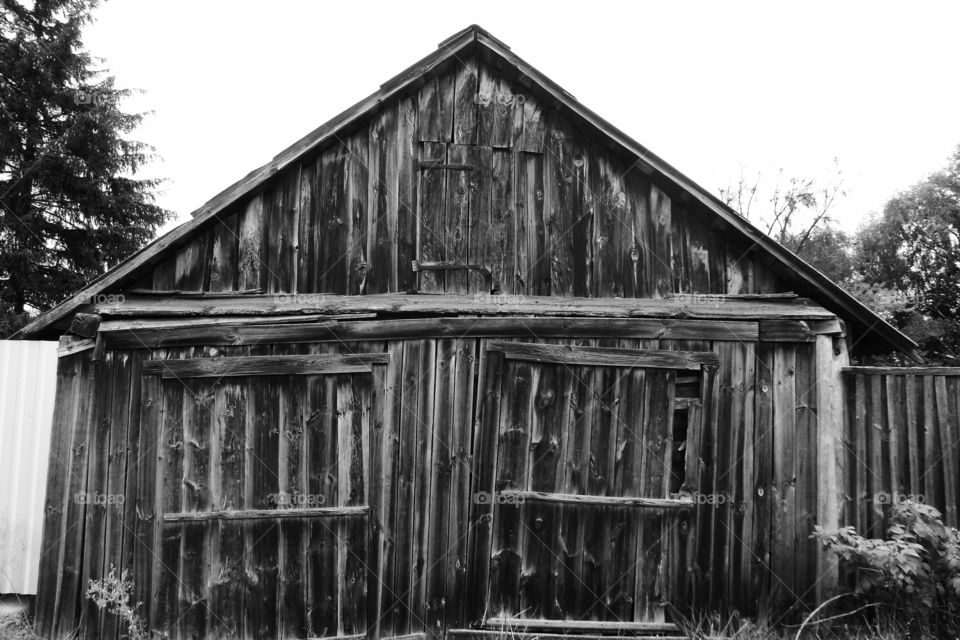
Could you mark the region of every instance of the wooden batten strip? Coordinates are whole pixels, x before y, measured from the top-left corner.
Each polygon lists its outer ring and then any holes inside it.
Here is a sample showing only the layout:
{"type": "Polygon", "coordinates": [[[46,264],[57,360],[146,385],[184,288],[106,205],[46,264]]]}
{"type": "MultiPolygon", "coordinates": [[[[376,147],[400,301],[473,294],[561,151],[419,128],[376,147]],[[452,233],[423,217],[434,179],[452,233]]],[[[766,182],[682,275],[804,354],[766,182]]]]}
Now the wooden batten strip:
{"type": "Polygon", "coordinates": [[[611,366],[635,368],[658,368],[692,370],[699,370],[702,366],[719,365],[718,355],[711,352],[640,350],[594,347],[574,347],[566,345],[551,345],[495,341],[491,341],[487,346],[488,350],[501,352],[508,359],[561,364],[611,366]]]}
{"type": "Polygon", "coordinates": [[[163,515],[163,522],[170,523],[203,522],[225,520],[295,519],[325,517],[345,517],[366,516],[370,507],[365,506],[349,506],[294,509],[237,510],[233,511],[193,512],[168,513],[163,515]]]}
{"type": "Polygon", "coordinates": [[[597,319],[558,317],[546,318],[515,317],[437,318],[356,321],[352,322],[329,321],[317,316],[305,316],[303,322],[286,321],[275,324],[264,318],[251,318],[219,322],[214,319],[120,320],[104,321],[100,331],[110,348],[150,348],[201,345],[207,346],[321,342],[326,341],[382,340],[437,337],[463,338],[496,337],[556,338],[563,337],[603,337],[657,339],[694,339],[741,342],[757,341],[758,327],[757,322],[743,321],[656,319],[646,318],[611,318],[597,319]]]}
{"type": "Polygon", "coordinates": [[[528,501],[532,501],[602,507],[633,507],[657,509],[688,509],[694,506],[693,500],[688,498],[674,499],[646,498],[642,497],[549,493],[545,492],[517,490],[501,490],[496,494],[507,503],[520,503],[528,501]]]}
{"type": "Polygon", "coordinates": [[[253,356],[167,360],[148,360],[144,362],[143,371],[144,375],[158,375],[165,379],[174,378],[220,377],[262,375],[300,375],[370,373],[372,365],[385,364],[389,361],[389,353],[367,353],[338,355],[334,354],[278,356],[253,356]]]}

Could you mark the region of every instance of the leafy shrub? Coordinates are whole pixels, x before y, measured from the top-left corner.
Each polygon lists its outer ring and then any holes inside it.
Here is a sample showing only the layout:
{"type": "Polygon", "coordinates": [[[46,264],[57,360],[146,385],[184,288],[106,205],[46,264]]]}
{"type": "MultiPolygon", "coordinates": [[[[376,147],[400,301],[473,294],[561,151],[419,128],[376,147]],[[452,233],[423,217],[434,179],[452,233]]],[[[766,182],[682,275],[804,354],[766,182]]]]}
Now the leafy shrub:
{"type": "Polygon", "coordinates": [[[869,539],[857,534],[853,527],[846,527],[834,532],[827,532],[816,526],[813,536],[833,551],[856,572],[856,594],[865,599],[882,604],[916,631],[927,630],[941,637],[956,637],[960,622],[960,531],[943,525],[940,512],[931,506],[907,500],[891,508],[886,539],[869,539]]]}
{"type": "Polygon", "coordinates": [[[137,611],[141,603],[131,605],[130,601],[133,585],[128,571],[124,570],[118,578],[115,567],[111,566],[107,576],[99,580],[91,580],[87,595],[98,607],[117,616],[126,623],[129,640],[147,640],[146,626],[137,611]]]}

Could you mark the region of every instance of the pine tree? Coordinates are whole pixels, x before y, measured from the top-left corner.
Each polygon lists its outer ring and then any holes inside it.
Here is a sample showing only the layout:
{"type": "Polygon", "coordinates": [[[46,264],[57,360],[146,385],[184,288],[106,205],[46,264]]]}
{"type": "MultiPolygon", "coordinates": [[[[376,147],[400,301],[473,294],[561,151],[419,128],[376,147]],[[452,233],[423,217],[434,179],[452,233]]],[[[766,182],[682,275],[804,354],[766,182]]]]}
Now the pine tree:
{"type": "Polygon", "coordinates": [[[89,22],[97,0],[0,0],[0,329],[6,335],[27,321],[32,313],[45,310],[149,241],[171,214],[154,204],[154,193],[159,181],[135,178],[142,164],[152,156],[153,147],[127,138],[144,116],[121,111],[119,102],[132,91],[115,88],[113,78],[83,48],[81,28],[89,22]]]}

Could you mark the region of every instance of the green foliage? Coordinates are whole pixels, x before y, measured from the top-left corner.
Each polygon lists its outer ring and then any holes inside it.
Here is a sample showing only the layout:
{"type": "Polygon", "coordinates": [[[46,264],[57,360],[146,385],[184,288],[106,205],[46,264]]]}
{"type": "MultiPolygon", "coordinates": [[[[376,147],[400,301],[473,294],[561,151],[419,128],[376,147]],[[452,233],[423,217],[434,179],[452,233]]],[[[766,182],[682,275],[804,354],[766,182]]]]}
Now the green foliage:
{"type": "Polygon", "coordinates": [[[872,539],[861,536],[850,526],[829,533],[816,526],[813,536],[831,550],[856,571],[856,594],[872,602],[882,603],[904,620],[913,629],[931,629],[940,635],[959,632],[960,627],[956,621],[960,619],[960,532],[953,528],[944,526],[939,511],[930,506],[911,501],[906,501],[893,506],[886,539],[872,539]]]}
{"type": "Polygon", "coordinates": [[[960,364],[960,146],[944,168],[894,197],[886,204],[882,216],[871,219],[860,231],[857,238],[856,263],[863,281],[900,293],[901,297],[911,299],[912,305],[894,318],[894,323],[919,343],[929,361],[947,364],[960,364]]]}
{"type": "Polygon", "coordinates": [[[170,214],[152,203],[157,181],[135,179],[135,174],[153,151],[149,146],[126,138],[142,120],[142,115],[122,112],[118,103],[131,92],[115,88],[113,81],[82,48],[81,29],[88,21],[96,0],[38,0],[31,2],[0,0],[0,315],[7,315],[6,326],[24,324],[23,314],[47,308],[149,241],[170,214]]]}

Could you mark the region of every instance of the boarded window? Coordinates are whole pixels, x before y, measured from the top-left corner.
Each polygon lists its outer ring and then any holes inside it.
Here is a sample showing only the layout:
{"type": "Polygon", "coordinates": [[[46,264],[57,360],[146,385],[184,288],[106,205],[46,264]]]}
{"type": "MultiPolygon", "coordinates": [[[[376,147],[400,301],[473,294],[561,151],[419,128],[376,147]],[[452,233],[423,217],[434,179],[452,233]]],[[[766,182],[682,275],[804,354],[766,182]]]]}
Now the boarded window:
{"type": "Polygon", "coordinates": [[[160,415],[158,432],[157,507],[159,526],[153,569],[154,629],[171,631],[175,637],[318,637],[363,634],[366,629],[369,437],[374,377],[369,364],[327,355],[312,363],[298,357],[273,357],[258,370],[255,364],[246,376],[220,363],[212,375],[208,365],[234,359],[240,368],[259,358],[230,358],[213,361],[153,361],[161,380],[152,382],[163,398],[160,415]],[[167,374],[164,367],[180,368],[167,374]]]}

